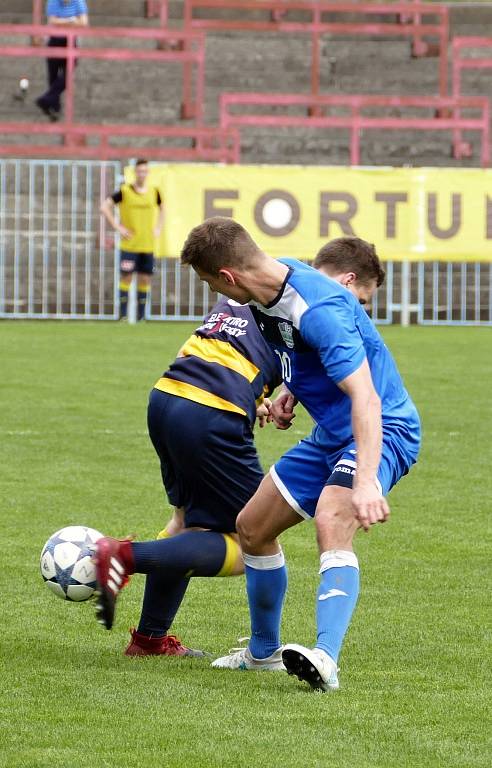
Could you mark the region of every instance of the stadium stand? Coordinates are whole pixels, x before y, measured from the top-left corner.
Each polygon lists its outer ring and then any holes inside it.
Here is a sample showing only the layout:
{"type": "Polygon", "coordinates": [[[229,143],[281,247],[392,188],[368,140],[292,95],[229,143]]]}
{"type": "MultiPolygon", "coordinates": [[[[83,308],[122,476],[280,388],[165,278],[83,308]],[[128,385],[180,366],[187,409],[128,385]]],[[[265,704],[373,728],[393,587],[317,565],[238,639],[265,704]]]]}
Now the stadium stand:
{"type": "MultiPolygon", "coordinates": [[[[419,17],[420,0],[401,2],[311,2],[317,9],[336,5],[338,12],[321,18],[321,22],[353,24],[364,18],[340,13],[342,8],[371,6],[375,24],[386,27],[386,31],[362,37],[348,28],[340,35],[331,33],[323,38],[319,47],[319,93],[338,95],[348,94],[433,96],[442,92],[442,64],[431,58],[408,59],[409,43],[420,33],[424,43],[432,42],[428,34],[433,25],[423,21],[439,22],[439,17],[419,17]],[[374,13],[384,5],[387,14],[374,13]]],[[[215,125],[219,117],[219,100],[222,92],[312,93],[312,62],[309,41],[310,33],[281,33],[288,25],[304,20],[290,8],[304,4],[302,0],[255,0],[256,20],[269,27],[262,33],[240,29],[206,30],[206,76],[203,106],[204,125],[215,125]]],[[[78,126],[90,120],[91,124],[178,125],[183,117],[190,118],[192,113],[182,114],[182,64],[170,61],[162,75],[155,64],[138,60],[138,49],[147,48],[150,43],[136,39],[125,43],[137,56],[120,63],[81,57],[75,75],[77,96],[73,120],[78,126]]],[[[462,146],[475,152],[455,152],[455,158],[449,158],[449,145],[437,134],[419,130],[408,133],[373,134],[370,143],[365,142],[363,162],[370,164],[476,165],[480,156],[475,137],[466,136],[462,146]]],[[[308,124],[289,133],[287,140],[281,132],[266,143],[260,130],[249,130],[241,151],[242,162],[292,162],[322,164],[345,162],[347,158],[346,140],[334,131],[327,142],[322,132],[313,132],[308,124]]],[[[106,0],[102,3],[88,0],[92,29],[117,26],[156,29],[164,17],[175,34],[183,23],[185,3],[177,0],[145,2],[138,0],[106,0]]],[[[44,84],[44,69],[37,58],[4,59],[0,58],[0,72],[7,96],[0,105],[0,121],[13,123],[42,121],[32,101],[44,84]],[[22,100],[18,98],[18,82],[24,75],[30,80],[29,94],[22,100]]],[[[452,31],[461,35],[476,35],[491,21],[491,7],[469,9],[445,9],[452,23],[452,31]]],[[[24,22],[32,20],[33,0],[4,0],[0,13],[0,22],[24,22]]],[[[221,3],[222,9],[211,9],[226,22],[242,22],[251,3],[234,0],[187,0],[188,3],[221,3]]],[[[195,22],[206,21],[211,12],[197,7],[195,22]]],[[[425,12],[436,11],[442,3],[425,5],[425,12]]],[[[117,44],[110,37],[103,41],[110,48],[117,44]]],[[[0,44],[11,45],[13,40],[1,37],[0,44]]],[[[473,83],[467,95],[478,94],[473,83]]],[[[60,140],[53,135],[48,141],[57,144],[60,140]]],[[[44,0],[33,3],[43,10],[44,0]]],[[[34,141],[32,134],[19,140],[34,141]]],[[[84,39],[81,50],[92,43],[84,39]]],[[[143,138],[141,147],[150,143],[143,138]]]]}
{"type": "MultiPolygon", "coordinates": [[[[438,4],[339,2],[310,2],[306,0],[266,0],[260,3],[250,0],[184,0],[184,23],[186,29],[247,31],[254,32],[274,32],[278,34],[311,35],[311,92],[315,95],[320,89],[321,46],[324,37],[329,35],[330,43],[333,38],[347,35],[370,38],[402,37],[416,40],[415,44],[421,51],[425,38],[436,38],[438,42],[439,62],[439,92],[443,97],[447,92],[447,56],[449,32],[448,9],[438,4]],[[404,15],[407,23],[401,24],[394,18],[404,15]],[[276,20],[275,13],[281,13],[280,21],[276,20]],[[223,15],[230,10],[233,14],[223,15]]],[[[426,42],[426,51],[432,50],[426,42]]]]}
{"type": "Polygon", "coordinates": [[[65,116],[63,122],[56,125],[39,125],[33,122],[0,122],[0,134],[17,137],[16,144],[2,144],[2,153],[28,155],[31,146],[33,154],[39,154],[41,150],[55,156],[67,156],[75,145],[79,156],[90,156],[105,159],[117,156],[133,156],[135,147],[111,147],[108,137],[146,137],[154,139],[192,139],[191,147],[150,147],[148,156],[175,159],[202,159],[226,161],[232,157],[229,151],[230,140],[235,141],[233,134],[224,135],[218,130],[201,128],[201,123],[204,95],[204,42],[202,34],[183,30],[171,32],[165,29],[99,28],[67,29],[64,33],[68,41],[67,47],[58,49],[27,45],[23,40],[57,32],[56,28],[33,25],[0,25],[0,37],[14,36],[17,43],[0,45],[0,57],[44,58],[48,55],[67,58],[67,84],[65,98],[65,116]],[[192,92],[192,78],[183,79],[181,112],[184,117],[196,117],[198,127],[170,126],[90,125],[87,118],[78,125],[74,125],[75,60],[94,59],[114,62],[116,66],[129,61],[164,63],[171,61],[194,66],[196,70],[194,96],[192,92]],[[158,43],[171,39],[182,43],[178,49],[155,50],[151,49],[131,49],[121,46],[75,47],[75,38],[86,40],[110,40],[114,43],[127,39],[158,43]],[[63,136],[64,146],[34,145],[30,142],[19,145],[19,138],[28,135],[63,136]],[[92,136],[100,138],[99,142],[82,147],[79,142],[92,136]]]}
{"type": "Polygon", "coordinates": [[[360,148],[362,131],[375,130],[450,131],[473,130],[481,133],[481,163],[485,168],[490,164],[489,101],[484,97],[467,97],[356,95],[325,95],[309,96],[294,94],[229,93],[221,95],[220,106],[220,123],[223,130],[244,126],[267,126],[271,128],[286,128],[300,126],[313,129],[329,129],[342,128],[350,130],[350,164],[359,166],[361,157],[360,148]],[[479,114],[463,117],[463,110],[472,110],[479,114]],[[304,114],[291,114],[294,107],[301,107],[304,114]],[[247,108],[247,113],[237,114],[237,107],[247,108]],[[418,110],[426,110],[427,115],[415,114],[418,110]],[[378,110],[391,114],[375,114],[378,110]],[[401,113],[406,110],[411,112],[406,115],[401,113]],[[269,113],[265,115],[265,108],[270,109],[269,113]],[[372,114],[364,114],[369,108],[372,114]],[[278,114],[283,107],[284,113],[278,114]]]}
{"type": "MultiPolygon", "coordinates": [[[[463,37],[455,36],[452,41],[452,93],[455,98],[460,98],[462,91],[462,72],[474,70],[492,70],[492,37],[463,37]],[[473,51],[480,51],[479,59],[473,55],[473,51]]],[[[455,129],[453,136],[453,143],[454,157],[458,159],[470,156],[471,150],[469,142],[463,141],[461,130],[455,129]]]]}

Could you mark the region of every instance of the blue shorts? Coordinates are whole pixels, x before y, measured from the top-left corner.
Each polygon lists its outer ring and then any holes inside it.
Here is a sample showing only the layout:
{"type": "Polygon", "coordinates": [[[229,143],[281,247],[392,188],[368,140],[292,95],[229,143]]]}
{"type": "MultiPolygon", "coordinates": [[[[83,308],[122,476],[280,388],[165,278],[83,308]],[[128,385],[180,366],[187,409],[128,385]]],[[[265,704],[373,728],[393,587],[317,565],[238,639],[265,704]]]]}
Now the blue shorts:
{"type": "Polygon", "coordinates": [[[148,421],[149,433],[155,449],[160,459],[162,478],[170,503],[185,510],[185,527],[201,527],[225,533],[236,531],[236,518],[243,507],[256,491],[264,475],[257,454],[249,421],[241,415],[209,407],[184,398],[153,389],[150,395],[148,410],[148,421]]]}
{"type": "Polygon", "coordinates": [[[153,274],[154,268],[154,253],[130,252],[122,250],[120,252],[120,272],[130,274],[134,272],[152,275],[153,274]]]}
{"type": "MultiPolygon", "coordinates": [[[[346,445],[336,450],[328,447],[323,443],[323,432],[319,427],[315,427],[311,435],[301,441],[283,456],[270,470],[271,477],[282,496],[298,514],[307,519],[313,518],[320,495],[325,485],[334,485],[352,488],[356,467],[356,446],[353,440],[346,445]]],[[[377,475],[381,493],[385,496],[403,475],[407,474],[411,466],[416,460],[418,452],[418,443],[415,439],[415,435],[409,435],[408,452],[402,451],[402,436],[401,429],[394,433],[389,429],[383,429],[383,440],[381,460],[377,475]]]]}

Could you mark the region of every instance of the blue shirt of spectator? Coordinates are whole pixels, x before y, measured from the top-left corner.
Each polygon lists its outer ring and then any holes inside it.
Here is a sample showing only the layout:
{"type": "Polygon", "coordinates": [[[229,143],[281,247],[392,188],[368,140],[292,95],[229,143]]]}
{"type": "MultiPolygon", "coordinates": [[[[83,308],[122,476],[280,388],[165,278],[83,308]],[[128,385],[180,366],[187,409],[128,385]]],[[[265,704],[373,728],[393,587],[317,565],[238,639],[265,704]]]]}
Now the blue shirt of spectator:
{"type": "Polygon", "coordinates": [[[46,11],[46,17],[54,16],[60,18],[71,18],[87,14],[88,13],[86,0],[47,0],[46,11]]]}

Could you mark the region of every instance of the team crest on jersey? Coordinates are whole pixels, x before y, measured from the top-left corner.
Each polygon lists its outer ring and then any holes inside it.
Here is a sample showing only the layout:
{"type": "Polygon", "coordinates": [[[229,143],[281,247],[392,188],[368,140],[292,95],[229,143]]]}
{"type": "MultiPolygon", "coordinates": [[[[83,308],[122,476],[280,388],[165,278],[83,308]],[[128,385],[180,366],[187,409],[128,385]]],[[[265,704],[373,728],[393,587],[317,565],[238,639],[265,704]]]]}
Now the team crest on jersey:
{"type": "Polygon", "coordinates": [[[286,322],[279,322],[278,327],[279,331],[285,344],[289,348],[294,348],[293,331],[293,326],[286,322]]]}

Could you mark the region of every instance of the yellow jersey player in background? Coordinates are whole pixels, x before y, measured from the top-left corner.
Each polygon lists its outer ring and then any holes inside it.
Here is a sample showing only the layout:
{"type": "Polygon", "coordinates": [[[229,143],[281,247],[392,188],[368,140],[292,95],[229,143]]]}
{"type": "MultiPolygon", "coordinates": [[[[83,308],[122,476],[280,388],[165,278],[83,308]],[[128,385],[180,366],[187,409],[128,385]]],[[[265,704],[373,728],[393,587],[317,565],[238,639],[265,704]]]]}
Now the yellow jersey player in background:
{"type": "Polygon", "coordinates": [[[102,203],[100,210],[109,224],[121,235],[120,264],[120,319],[127,318],[128,296],[134,273],[137,272],[137,321],[144,319],[154,266],[154,242],[160,235],[164,220],[164,206],[158,188],[147,186],[147,179],[149,170],[147,161],[139,158],[135,164],[135,183],[125,183],[102,203]],[[119,207],[119,221],[115,218],[114,205],[119,207]]]}

